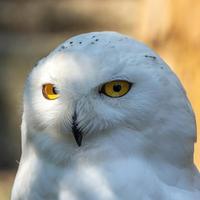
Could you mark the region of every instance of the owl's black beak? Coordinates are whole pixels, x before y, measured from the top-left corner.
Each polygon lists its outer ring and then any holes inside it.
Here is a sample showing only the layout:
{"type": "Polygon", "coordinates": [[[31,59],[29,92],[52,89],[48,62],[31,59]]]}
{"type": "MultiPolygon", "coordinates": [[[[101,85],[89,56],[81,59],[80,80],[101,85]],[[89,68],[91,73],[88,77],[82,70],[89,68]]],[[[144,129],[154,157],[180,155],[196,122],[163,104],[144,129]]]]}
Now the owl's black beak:
{"type": "Polygon", "coordinates": [[[76,142],[79,147],[81,146],[83,136],[81,131],[78,127],[77,119],[77,115],[75,111],[74,114],[72,117],[72,128],[71,126],[73,134],[76,142]]]}

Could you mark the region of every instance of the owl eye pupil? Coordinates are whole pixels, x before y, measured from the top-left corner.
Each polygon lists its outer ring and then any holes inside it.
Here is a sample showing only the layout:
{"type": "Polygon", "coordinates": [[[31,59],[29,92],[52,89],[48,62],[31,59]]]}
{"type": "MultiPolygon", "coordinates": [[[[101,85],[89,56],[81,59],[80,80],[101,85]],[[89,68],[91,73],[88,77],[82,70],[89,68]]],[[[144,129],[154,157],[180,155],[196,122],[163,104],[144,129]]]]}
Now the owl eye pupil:
{"type": "Polygon", "coordinates": [[[53,86],[52,91],[54,94],[58,94],[58,92],[55,86],[54,88],[53,86]]]}
{"type": "Polygon", "coordinates": [[[119,92],[121,89],[121,85],[118,84],[113,86],[113,91],[115,92],[119,92]]]}

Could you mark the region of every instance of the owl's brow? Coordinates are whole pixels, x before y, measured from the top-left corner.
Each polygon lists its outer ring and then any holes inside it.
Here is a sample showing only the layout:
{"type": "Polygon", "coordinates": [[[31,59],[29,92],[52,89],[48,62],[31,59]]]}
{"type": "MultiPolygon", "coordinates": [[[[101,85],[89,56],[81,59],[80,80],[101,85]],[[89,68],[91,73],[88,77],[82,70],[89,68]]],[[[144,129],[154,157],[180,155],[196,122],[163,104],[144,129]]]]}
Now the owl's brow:
{"type": "Polygon", "coordinates": [[[49,78],[50,78],[52,82],[57,82],[59,80],[51,74],[49,74],[49,78]]]}
{"type": "Polygon", "coordinates": [[[102,81],[99,83],[97,84],[100,86],[108,82],[110,82],[116,80],[122,80],[126,81],[131,82],[129,78],[127,76],[123,75],[118,75],[114,76],[110,77],[112,78],[106,79],[103,81],[102,81]]]}

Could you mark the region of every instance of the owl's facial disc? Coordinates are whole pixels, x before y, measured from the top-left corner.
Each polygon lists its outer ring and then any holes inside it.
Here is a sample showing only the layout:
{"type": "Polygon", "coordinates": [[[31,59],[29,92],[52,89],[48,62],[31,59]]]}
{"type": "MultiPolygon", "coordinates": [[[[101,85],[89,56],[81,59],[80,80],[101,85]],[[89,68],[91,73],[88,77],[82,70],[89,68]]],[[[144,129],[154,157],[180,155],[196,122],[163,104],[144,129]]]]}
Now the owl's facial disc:
{"type": "MultiPolygon", "coordinates": [[[[125,80],[120,80],[116,79],[118,80],[113,80],[105,83],[102,85],[98,91],[96,91],[98,95],[104,95],[108,97],[109,98],[119,98],[127,94],[131,88],[133,83],[129,82],[125,80]]],[[[55,85],[55,84],[50,83],[46,83],[42,85],[42,93],[45,99],[49,100],[51,100],[49,101],[58,99],[61,95],[60,92],[55,85]]],[[[75,110],[72,116],[71,129],[72,133],[77,144],[80,147],[82,143],[83,136],[83,132],[79,126],[77,118],[77,111],[75,110]]]]}

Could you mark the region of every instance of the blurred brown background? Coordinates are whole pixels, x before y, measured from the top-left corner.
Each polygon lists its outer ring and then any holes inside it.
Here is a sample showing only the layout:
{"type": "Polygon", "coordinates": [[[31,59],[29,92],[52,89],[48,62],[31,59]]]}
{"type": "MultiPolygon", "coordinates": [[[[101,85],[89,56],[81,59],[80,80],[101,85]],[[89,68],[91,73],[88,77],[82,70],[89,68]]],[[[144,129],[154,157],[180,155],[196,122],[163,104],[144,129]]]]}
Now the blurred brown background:
{"type": "MultiPolygon", "coordinates": [[[[185,87],[192,104],[197,117],[197,124],[200,124],[200,16],[200,0],[97,0],[42,0],[44,1],[32,0],[1,0],[0,3],[0,199],[4,200],[9,199],[10,191],[20,155],[20,128],[22,109],[22,100],[23,86],[25,78],[36,61],[50,52],[54,48],[69,37],[73,35],[85,32],[107,30],[118,31],[131,36],[146,43],[151,47],[158,52],[177,74],[185,87]]],[[[195,161],[200,169],[200,136],[198,136],[198,143],[195,147],[195,161]]]]}

